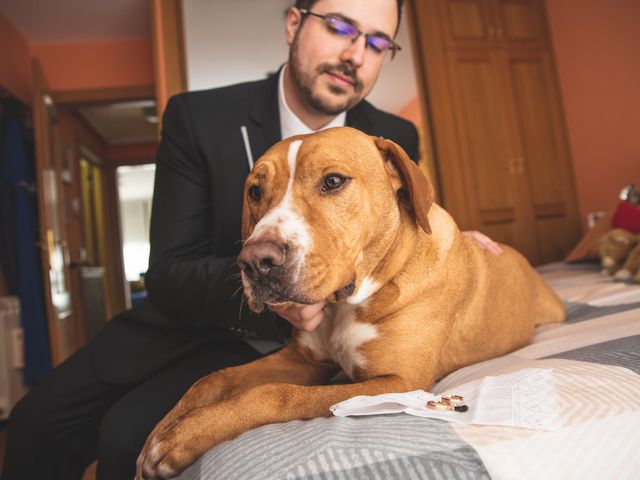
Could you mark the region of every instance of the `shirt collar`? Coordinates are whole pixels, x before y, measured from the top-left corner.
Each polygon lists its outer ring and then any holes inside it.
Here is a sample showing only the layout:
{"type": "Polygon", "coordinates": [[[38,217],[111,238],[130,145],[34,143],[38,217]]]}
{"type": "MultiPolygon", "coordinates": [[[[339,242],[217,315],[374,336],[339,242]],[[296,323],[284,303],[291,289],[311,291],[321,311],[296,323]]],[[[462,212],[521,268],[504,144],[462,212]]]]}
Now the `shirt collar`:
{"type": "MultiPolygon", "coordinates": [[[[281,134],[281,138],[285,139],[291,136],[295,135],[312,133],[316,131],[308,127],[287,105],[284,93],[284,74],[287,64],[285,64],[281,70],[279,75],[278,92],[278,100],[281,134]]],[[[318,130],[323,130],[329,128],[342,126],[346,126],[346,110],[338,115],[328,123],[318,130]]]]}

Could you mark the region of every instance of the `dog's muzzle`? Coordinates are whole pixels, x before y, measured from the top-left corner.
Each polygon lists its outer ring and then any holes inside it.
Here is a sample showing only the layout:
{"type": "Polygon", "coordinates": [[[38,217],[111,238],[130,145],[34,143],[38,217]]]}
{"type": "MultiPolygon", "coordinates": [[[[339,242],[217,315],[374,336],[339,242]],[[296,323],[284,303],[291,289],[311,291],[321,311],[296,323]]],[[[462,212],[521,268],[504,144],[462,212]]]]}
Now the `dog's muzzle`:
{"type": "Polygon", "coordinates": [[[273,280],[279,278],[282,274],[282,268],[285,263],[288,248],[286,244],[277,244],[272,241],[263,241],[245,245],[240,253],[238,260],[239,267],[248,277],[251,281],[258,281],[273,280]]]}
{"type": "Polygon", "coordinates": [[[288,244],[269,240],[248,241],[243,247],[238,258],[238,264],[250,286],[250,290],[247,294],[251,301],[252,308],[260,312],[266,303],[277,303],[296,300],[291,291],[292,279],[291,275],[293,260],[292,250],[288,244]]]}
{"type": "MultiPolygon", "coordinates": [[[[322,301],[324,297],[319,298],[311,297],[299,279],[300,273],[304,269],[296,252],[296,247],[269,237],[268,239],[257,239],[248,241],[243,247],[238,257],[238,265],[243,275],[243,282],[251,310],[261,312],[267,304],[274,305],[289,302],[301,304],[310,304],[322,301]]],[[[355,287],[355,277],[328,297],[328,301],[338,302],[343,301],[353,294],[355,287]]]]}

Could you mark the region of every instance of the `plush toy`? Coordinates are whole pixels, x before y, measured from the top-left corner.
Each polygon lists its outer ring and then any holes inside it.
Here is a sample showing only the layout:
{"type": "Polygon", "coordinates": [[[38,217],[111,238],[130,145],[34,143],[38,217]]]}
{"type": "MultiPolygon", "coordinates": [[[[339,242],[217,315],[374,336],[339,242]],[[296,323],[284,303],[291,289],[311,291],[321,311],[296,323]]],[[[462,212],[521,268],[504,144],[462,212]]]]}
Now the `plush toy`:
{"type": "Polygon", "coordinates": [[[634,184],[629,184],[623,188],[618,197],[622,200],[618,205],[614,213],[611,224],[612,228],[621,228],[635,234],[640,234],[640,190],[636,189],[634,184]]]}
{"type": "Polygon", "coordinates": [[[624,281],[631,280],[636,283],[640,283],[640,238],[636,238],[637,244],[629,253],[624,264],[621,269],[614,273],[614,278],[617,280],[624,281]]]}
{"type": "Polygon", "coordinates": [[[600,239],[599,246],[599,253],[603,269],[602,274],[612,275],[621,269],[631,251],[638,242],[637,236],[626,230],[617,228],[608,232],[600,239]]]}

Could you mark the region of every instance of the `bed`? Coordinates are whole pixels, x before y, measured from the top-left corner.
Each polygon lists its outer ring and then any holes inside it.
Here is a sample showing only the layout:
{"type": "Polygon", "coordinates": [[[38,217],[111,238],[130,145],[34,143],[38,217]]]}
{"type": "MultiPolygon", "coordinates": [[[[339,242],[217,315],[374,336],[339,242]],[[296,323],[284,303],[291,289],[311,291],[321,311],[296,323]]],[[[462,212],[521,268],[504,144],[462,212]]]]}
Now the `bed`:
{"type": "Polygon", "coordinates": [[[562,425],[554,431],[506,426],[460,424],[403,414],[322,418],[269,425],[250,431],[211,450],[181,475],[182,480],[209,479],[419,479],[640,478],[640,286],[616,282],[600,274],[598,265],[555,263],[538,269],[564,301],[569,316],[566,324],[539,327],[530,345],[505,356],[460,369],[441,380],[431,389],[435,393],[451,391],[459,386],[528,369],[542,369],[552,372],[555,388],[554,398],[541,391],[526,392],[542,407],[553,401],[562,425]]]}

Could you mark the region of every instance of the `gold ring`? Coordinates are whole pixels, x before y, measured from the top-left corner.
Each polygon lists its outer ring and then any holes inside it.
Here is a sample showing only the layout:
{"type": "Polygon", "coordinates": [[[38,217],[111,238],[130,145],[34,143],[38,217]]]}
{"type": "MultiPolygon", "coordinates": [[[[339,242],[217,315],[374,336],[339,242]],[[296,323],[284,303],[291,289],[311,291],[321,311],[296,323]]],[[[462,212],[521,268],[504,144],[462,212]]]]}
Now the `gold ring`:
{"type": "Polygon", "coordinates": [[[430,409],[441,411],[446,411],[451,410],[451,405],[447,403],[438,401],[434,401],[432,400],[427,402],[426,406],[430,409]]]}
{"type": "Polygon", "coordinates": [[[446,395],[442,395],[442,402],[449,404],[453,406],[464,403],[464,399],[462,396],[453,394],[448,394],[446,395]]]}

